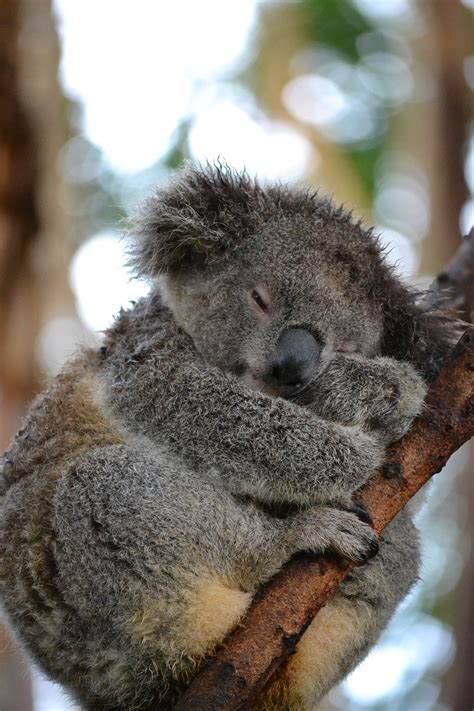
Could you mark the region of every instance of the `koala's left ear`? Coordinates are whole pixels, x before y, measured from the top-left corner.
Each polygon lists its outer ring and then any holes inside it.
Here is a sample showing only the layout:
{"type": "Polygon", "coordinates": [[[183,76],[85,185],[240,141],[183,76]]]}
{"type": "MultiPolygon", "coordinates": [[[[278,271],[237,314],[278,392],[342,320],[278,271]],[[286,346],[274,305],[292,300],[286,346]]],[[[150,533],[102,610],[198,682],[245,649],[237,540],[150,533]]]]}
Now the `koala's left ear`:
{"type": "Polygon", "coordinates": [[[134,240],[130,250],[130,264],[138,274],[152,277],[179,270],[189,263],[206,262],[215,258],[238,241],[255,223],[258,212],[255,208],[256,201],[263,193],[255,181],[251,181],[246,173],[237,173],[226,166],[219,165],[215,167],[208,166],[204,169],[188,167],[174,181],[169,187],[157,191],[155,195],[146,201],[132,222],[131,231],[134,240]]]}
{"type": "Polygon", "coordinates": [[[443,302],[429,291],[429,298],[420,298],[417,293],[409,289],[395,279],[390,279],[391,283],[386,289],[384,332],[382,348],[384,355],[389,355],[397,359],[411,362],[428,382],[434,380],[438,374],[444,361],[460,336],[459,321],[443,310],[443,302]]]}

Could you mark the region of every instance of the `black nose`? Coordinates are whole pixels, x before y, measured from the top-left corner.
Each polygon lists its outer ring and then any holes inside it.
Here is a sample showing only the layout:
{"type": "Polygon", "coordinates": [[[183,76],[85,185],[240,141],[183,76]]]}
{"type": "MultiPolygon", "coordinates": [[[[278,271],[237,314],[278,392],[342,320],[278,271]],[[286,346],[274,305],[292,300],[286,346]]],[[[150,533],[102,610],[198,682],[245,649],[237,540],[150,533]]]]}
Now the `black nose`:
{"type": "Polygon", "coordinates": [[[322,347],[322,342],[305,328],[290,328],[285,331],[278,340],[276,349],[266,370],[265,379],[270,383],[289,390],[297,391],[311,380],[319,364],[322,347]]]}

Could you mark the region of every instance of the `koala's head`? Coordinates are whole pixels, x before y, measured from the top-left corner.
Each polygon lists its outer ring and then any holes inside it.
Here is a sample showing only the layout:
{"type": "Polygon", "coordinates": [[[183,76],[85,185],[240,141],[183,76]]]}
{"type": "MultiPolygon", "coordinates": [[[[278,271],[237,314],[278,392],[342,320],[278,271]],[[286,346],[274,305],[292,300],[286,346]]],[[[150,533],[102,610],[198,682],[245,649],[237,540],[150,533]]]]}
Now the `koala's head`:
{"type": "Polygon", "coordinates": [[[336,353],[357,353],[368,356],[386,352],[397,357],[397,339],[416,340],[415,333],[421,320],[412,295],[394,276],[385,262],[376,238],[352,219],[349,213],[316,193],[278,185],[263,187],[249,177],[226,168],[186,169],[174,182],[146,202],[135,223],[136,238],[131,260],[139,272],[155,279],[181,327],[188,333],[207,362],[242,376],[251,384],[274,394],[290,397],[302,390],[336,353]]]}

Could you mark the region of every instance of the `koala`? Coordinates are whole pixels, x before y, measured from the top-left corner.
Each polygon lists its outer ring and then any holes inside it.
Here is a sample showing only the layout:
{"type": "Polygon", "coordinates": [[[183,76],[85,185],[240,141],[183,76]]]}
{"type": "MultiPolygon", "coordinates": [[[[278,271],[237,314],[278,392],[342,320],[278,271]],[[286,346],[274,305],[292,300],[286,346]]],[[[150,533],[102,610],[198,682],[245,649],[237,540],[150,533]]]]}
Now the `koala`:
{"type": "Polygon", "coordinates": [[[359,564],[305,632],[294,655],[270,683],[254,708],[305,711],[316,708],[321,698],[364,658],[417,578],[419,566],[418,535],[407,510],[401,512],[378,540],[367,513],[358,503],[358,491],[383,463],[387,445],[403,436],[422,409],[427,386],[436,375],[453,342],[449,323],[432,307],[428,312],[388,266],[376,237],[344,209],[318,193],[281,185],[264,185],[225,166],[188,167],[144,204],[131,226],[131,261],[137,273],[151,279],[150,295],[119,314],[98,349],[83,348],[37,400],[1,461],[0,480],[0,594],[4,611],[18,639],[46,673],[63,685],[85,710],[96,711],[170,710],[202,665],[243,618],[256,592],[297,552],[334,553],[359,564]]]}

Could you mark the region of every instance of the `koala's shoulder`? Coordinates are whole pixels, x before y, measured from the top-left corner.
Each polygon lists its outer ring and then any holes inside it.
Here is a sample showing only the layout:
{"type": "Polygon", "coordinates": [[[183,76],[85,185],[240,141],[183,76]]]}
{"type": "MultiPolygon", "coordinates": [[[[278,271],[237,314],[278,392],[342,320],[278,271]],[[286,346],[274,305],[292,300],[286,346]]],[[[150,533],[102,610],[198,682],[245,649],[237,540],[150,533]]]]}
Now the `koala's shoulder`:
{"type": "Polygon", "coordinates": [[[180,330],[172,313],[164,302],[158,289],[153,289],[149,296],[141,300],[130,309],[121,311],[110,328],[106,331],[104,345],[100,352],[110,362],[126,364],[143,359],[149,353],[173,349],[174,341],[180,330]]]}
{"type": "Polygon", "coordinates": [[[23,477],[39,473],[46,478],[46,470],[53,476],[80,451],[122,442],[121,436],[100,411],[95,402],[95,373],[99,355],[92,349],[84,349],[67,364],[45,392],[39,395],[33,403],[21,427],[0,460],[0,490],[6,491],[10,486],[23,477]]]}

